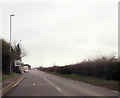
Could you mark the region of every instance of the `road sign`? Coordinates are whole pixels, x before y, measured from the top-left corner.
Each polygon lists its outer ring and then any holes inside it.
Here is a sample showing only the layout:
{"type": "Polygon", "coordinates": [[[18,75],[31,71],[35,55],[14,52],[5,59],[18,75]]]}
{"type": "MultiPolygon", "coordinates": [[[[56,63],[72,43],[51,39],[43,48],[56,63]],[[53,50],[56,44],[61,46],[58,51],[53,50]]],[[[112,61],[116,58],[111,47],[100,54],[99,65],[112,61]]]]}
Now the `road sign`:
{"type": "Polygon", "coordinates": [[[21,66],[21,60],[15,60],[15,66],[21,66]]]}

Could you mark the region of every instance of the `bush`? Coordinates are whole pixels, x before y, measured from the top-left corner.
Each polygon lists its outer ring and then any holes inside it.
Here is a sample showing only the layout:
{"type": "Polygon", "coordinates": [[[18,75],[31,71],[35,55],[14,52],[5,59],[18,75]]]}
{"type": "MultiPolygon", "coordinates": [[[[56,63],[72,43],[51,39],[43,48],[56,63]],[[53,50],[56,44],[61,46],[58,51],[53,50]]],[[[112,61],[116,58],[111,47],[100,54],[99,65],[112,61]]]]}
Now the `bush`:
{"type": "Polygon", "coordinates": [[[104,56],[98,57],[92,60],[88,59],[90,60],[86,60],[79,63],[65,66],[59,67],[58,65],[56,71],[54,67],[44,68],[43,67],[43,71],[45,69],[47,71],[57,72],[63,74],[78,74],[86,76],[90,76],[98,78],[106,79],[111,80],[119,80],[120,82],[120,59],[115,59],[117,58],[113,55],[108,57],[104,56]]]}

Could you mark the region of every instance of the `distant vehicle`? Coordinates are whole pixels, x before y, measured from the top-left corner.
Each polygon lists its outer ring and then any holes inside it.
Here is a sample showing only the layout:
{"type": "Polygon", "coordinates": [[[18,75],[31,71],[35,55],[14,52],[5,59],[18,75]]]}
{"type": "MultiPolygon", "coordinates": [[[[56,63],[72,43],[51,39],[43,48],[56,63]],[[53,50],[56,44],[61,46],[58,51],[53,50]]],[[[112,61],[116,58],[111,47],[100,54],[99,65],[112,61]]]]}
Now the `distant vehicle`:
{"type": "Polygon", "coordinates": [[[29,72],[28,66],[24,66],[24,67],[23,71],[27,73],[29,72]]]}

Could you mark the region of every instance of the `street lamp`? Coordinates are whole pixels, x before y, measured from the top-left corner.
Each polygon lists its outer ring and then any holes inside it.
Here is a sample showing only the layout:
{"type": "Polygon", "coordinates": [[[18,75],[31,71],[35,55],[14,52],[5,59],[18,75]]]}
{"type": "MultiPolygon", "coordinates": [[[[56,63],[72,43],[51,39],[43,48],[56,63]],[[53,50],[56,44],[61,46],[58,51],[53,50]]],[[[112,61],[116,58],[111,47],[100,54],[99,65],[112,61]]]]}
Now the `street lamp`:
{"type": "MultiPolygon", "coordinates": [[[[23,68],[22,64],[21,53],[20,55],[20,64],[22,69],[21,73],[23,74],[23,68]]],[[[20,52],[21,50],[21,44],[22,40],[20,40],[20,52]]]]}
{"type": "MultiPolygon", "coordinates": [[[[12,26],[11,21],[11,17],[16,15],[10,15],[10,47],[11,45],[11,24],[12,26]]],[[[10,48],[10,53],[11,51],[11,46],[10,48]]]]}
{"type": "MultiPolygon", "coordinates": [[[[11,17],[14,16],[16,16],[12,14],[11,16],[10,14],[10,53],[11,51],[11,17]]],[[[10,61],[10,75],[11,73],[11,59],[10,61]]]]}
{"type": "MultiPolygon", "coordinates": [[[[20,51],[22,51],[21,48],[21,44],[22,40],[20,40],[20,51]]],[[[20,57],[21,62],[22,60],[20,57]]],[[[21,57],[21,53],[20,56],[21,57]]]]}

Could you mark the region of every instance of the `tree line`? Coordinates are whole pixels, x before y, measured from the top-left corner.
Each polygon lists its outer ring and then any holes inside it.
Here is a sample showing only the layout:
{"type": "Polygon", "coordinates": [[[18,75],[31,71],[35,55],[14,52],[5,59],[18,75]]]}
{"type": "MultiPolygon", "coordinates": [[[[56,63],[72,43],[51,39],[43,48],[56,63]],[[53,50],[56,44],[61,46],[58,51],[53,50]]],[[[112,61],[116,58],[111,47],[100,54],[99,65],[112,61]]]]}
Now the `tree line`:
{"type": "Polygon", "coordinates": [[[89,76],[103,79],[112,80],[119,80],[120,82],[120,59],[118,59],[114,56],[116,55],[114,55],[109,57],[105,56],[97,57],[97,58],[90,60],[92,59],[82,61],[82,62],[74,64],[62,66],[56,66],[45,68],[41,68],[41,67],[38,69],[46,71],[59,73],[62,74],[77,74],[85,76],[89,76]]]}
{"type": "MultiPolygon", "coordinates": [[[[5,40],[1,38],[0,37],[0,41],[2,44],[2,73],[6,74],[10,74],[10,70],[11,72],[15,72],[20,68],[16,69],[18,68],[15,68],[14,63],[15,60],[21,60],[23,56],[24,58],[25,54],[22,50],[19,43],[16,45],[12,45],[8,42],[5,40]],[[11,47],[11,52],[10,50],[11,47]]],[[[22,67],[24,65],[22,62],[22,67]]]]}

